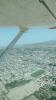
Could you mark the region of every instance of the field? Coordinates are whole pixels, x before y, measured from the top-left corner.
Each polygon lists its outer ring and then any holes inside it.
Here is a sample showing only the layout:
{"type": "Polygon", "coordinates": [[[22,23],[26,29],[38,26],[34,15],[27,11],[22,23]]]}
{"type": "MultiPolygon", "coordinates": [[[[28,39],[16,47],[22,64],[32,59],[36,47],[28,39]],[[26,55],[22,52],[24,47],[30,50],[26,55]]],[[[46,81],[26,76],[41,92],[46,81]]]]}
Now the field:
{"type": "Polygon", "coordinates": [[[19,79],[21,80],[17,80],[16,82],[16,80],[10,83],[7,83],[5,86],[8,90],[13,88],[21,86],[26,84],[30,82],[32,80],[19,79]]]}
{"type": "Polygon", "coordinates": [[[38,77],[44,73],[46,71],[42,70],[39,70],[31,74],[32,77],[38,77]]]}

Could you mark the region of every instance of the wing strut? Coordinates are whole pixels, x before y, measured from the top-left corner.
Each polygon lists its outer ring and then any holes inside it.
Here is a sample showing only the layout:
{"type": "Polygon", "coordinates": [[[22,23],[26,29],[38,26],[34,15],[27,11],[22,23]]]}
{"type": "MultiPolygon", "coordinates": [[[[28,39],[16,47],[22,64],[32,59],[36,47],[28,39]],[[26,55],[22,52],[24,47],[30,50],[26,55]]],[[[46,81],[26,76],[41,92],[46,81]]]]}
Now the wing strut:
{"type": "Polygon", "coordinates": [[[40,4],[41,2],[49,12],[53,17],[56,21],[56,16],[54,14],[45,2],[44,0],[39,0],[40,4]]]}
{"type": "Polygon", "coordinates": [[[20,31],[11,42],[6,48],[0,55],[0,59],[2,57],[4,53],[5,53],[15,45],[15,44],[21,37],[24,33],[25,32],[27,31],[27,28],[21,27],[21,30],[20,31]]]}

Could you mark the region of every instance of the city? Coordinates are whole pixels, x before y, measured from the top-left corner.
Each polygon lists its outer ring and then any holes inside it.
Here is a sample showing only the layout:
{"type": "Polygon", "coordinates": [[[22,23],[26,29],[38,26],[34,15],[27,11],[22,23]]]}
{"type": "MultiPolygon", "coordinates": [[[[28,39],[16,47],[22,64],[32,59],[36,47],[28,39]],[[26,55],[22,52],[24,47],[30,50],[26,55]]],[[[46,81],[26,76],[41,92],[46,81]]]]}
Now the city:
{"type": "MultiPolygon", "coordinates": [[[[3,55],[0,60],[0,83],[4,85],[2,85],[3,89],[2,91],[5,91],[6,97],[6,99],[2,99],[0,100],[7,100],[7,99],[10,100],[43,100],[41,99],[36,98],[35,94],[37,94],[34,92],[39,91],[40,88],[44,86],[46,89],[45,85],[49,85],[47,87],[53,86],[54,82],[56,82],[56,45],[51,43],[52,44],[48,44],[49,42],[46,43],[38,44],[34,44],[26,46],[20,47],[21,48],[15,47],[14,47],[10,49],[5,53],[3,55]],[[34,98],[34,97],[37,99],[28,99],[30,98],[34,98]],[[16,95],[15,93],[14,91],[16,91],[16,95]]],[[[47,100],[49,100],[48,98],[47,100]]],[[[51,98],[50,100],[52,100],[51,98]]],[[[1,89],[0,91],[1,92],[1,89]]]]}

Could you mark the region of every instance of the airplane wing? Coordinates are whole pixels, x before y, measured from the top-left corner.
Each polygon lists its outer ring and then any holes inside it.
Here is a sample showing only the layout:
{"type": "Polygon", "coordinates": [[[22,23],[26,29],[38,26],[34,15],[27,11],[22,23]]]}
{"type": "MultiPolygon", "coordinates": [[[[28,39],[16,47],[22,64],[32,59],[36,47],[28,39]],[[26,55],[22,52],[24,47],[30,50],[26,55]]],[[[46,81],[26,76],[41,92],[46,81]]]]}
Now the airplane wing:
{"type": "Polygon", "coordinates": [[[54,27],[50,27],[49,29],[56,29],[56,26],[52,26],[54,27]]]}
{"type": "Polygon", "coordinates": [[[0,26],[21,26],[19,25],[30,27],[35,26],[39,26],[37,27],[41,26],[42,28],[42,26],[47,27],[51,27],[55,25],[56,25],[56,0],[0,0],[0,26]]]}

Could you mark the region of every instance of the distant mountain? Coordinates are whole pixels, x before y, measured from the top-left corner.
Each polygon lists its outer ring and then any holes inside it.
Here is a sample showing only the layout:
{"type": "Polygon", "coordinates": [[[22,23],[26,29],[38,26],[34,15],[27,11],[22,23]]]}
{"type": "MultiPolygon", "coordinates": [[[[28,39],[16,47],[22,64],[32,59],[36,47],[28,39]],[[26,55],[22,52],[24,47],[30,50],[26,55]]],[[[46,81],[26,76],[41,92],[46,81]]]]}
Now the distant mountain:
{"type": "Polygon", "coordinates": [[[25,48],[31,47],[30,48],[39,46],[37,47],[50,47],[51,45],[51,47],[55,46],[56,48],[56,40],[49,40],[51,41],[42,42],[31,44],[25,44],[17,46],[19,45],[16,46],[18,47],[22,47],[20,48],[24,47],[22,48],[26,47],[25,48]]]}
{"type": "MultiPolygon", "coordinates": [[[[56,40],[49,40],[51,41],[41,42],[32,44],[28,44],[16,45],[17,48],[30,48],[34,47],[32,48],[37,47],[56,47],[56,40]]],[[[0,50],[2,49],[6,49],[3,47],[1,48],[0,46],[0,50]]]]}
{"type": "Polygon", "coordinates": [[[56,40],[49,40],[51,41],[43,42],[43,44],[53,45],[56,45],[56,40]]]}

